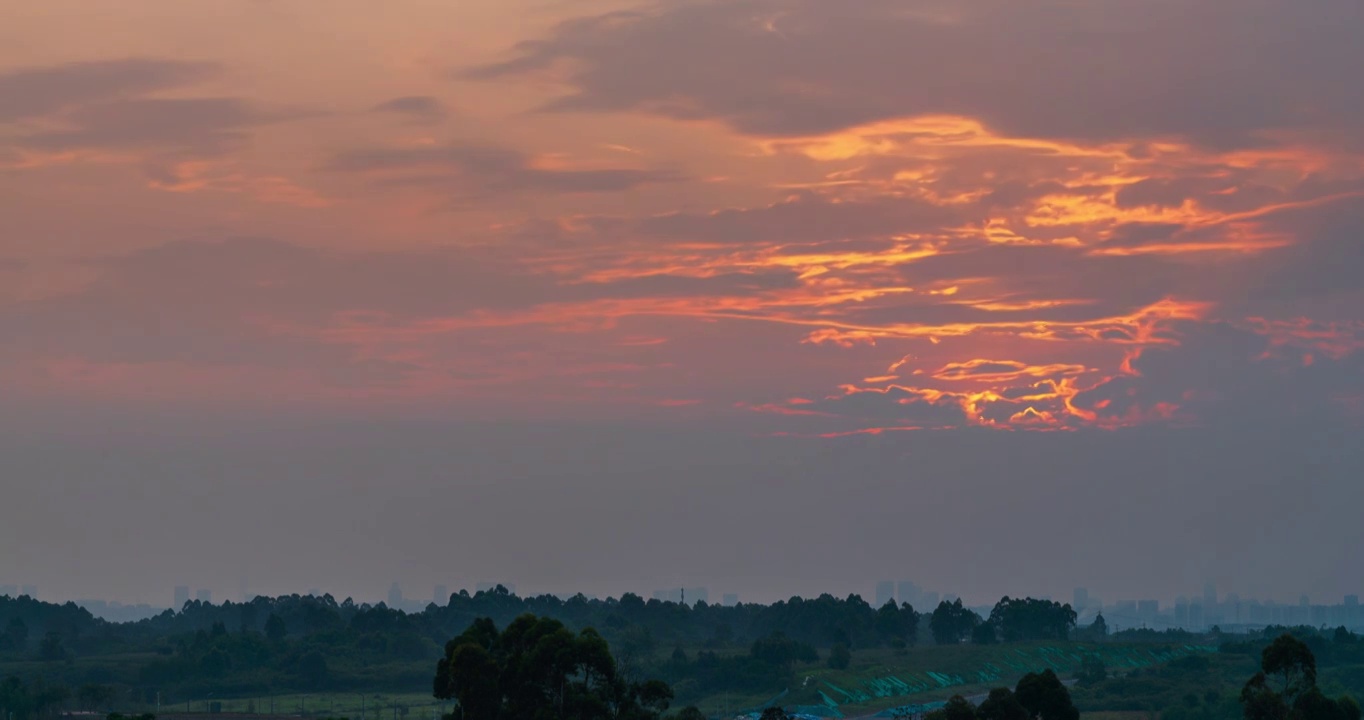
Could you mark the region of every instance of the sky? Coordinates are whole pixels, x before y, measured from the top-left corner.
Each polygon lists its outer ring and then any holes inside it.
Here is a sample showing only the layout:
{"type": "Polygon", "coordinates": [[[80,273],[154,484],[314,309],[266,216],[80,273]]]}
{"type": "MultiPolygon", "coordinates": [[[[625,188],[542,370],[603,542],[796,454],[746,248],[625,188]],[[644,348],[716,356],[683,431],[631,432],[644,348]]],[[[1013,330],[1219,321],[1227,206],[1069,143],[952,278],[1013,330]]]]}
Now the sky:
{"type": "Polygon", "coordinates": [[[1244,596],[1329,602],[1364,589],[1364,178],[1363,5],[1356,0],[722,0],[124,0],[15,0],[0,31],[0,584],[35,583],[48,598],[98,597],[169,604],[173,585],[214,588],[217,598],[312,589],[379,600],[394,580],[420,598],[433,586],[504,580],[524,592],[615,594],[697,584],[753,600],[871,591],[877,579],[906,580],[984,604],[1004,594],[1174,599],[1211,583],[1244,596]]]}

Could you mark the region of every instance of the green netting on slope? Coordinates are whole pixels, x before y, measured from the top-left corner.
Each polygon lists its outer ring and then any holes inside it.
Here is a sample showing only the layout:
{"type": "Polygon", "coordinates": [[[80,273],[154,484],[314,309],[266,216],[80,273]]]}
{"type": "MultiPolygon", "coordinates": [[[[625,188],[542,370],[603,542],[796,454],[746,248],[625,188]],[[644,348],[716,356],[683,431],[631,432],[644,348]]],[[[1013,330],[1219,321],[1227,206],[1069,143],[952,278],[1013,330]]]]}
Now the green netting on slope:
{"type": "MultiPolygon", "coordinates": [[[[1109,667],[1131,669],[1170,661],[1190,654],[1215,652],[1216,648],[1208,646],[1185,645],[1168,648],[1064,648],[1041,646],[1029,649],[1011,648],[995,658],[997,662],[983,662],[980,667],[961,675],[926,670],[921,677],[911,674],[901,677],[891,675],[879,676],[863,681],[858,688],[844,689],[826,681],[822,684],[842,699],[841,704],[860,704],[876,699],[896,698],[965,685],[969,676],[971,683],[982,685],[1003,682],[1029,672],[1049,668],[1059,673],[1071,672],[1079,668],[1086,656],[1097,656],[1109,667]]],[[[840,702],[820,691],[820,695],[830,708],[837,708],[840,702]]]]}

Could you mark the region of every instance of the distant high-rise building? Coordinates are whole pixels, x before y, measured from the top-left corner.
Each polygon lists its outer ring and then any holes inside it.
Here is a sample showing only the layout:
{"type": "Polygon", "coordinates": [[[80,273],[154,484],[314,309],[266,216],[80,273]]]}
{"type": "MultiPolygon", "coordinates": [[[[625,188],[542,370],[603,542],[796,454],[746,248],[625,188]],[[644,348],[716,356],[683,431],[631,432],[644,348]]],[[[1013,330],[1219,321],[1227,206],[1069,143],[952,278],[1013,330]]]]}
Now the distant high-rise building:
{"type": "Polygon", "coordinates": [[[878,581],[875,591],[875,607],[878,608],[882,607],[888,603],[894,602],[895,596],[895,587],[893,581],[878,581]]]}
{"type": "Polygon", "coordinates": [[[1137,604],[1137,615],[1141,622],[1153,625],[1159,614],[1159,600],[1140,600],[1137,604]]]}
{"type": "Polygon", "coordinates": [[[447,585],[436,585],[433,594],[433,603],[442,607],[448,604],[450,599],[450,594],[447,585]]]}
{"type": "Polygon", "coordinates": [[[1187,628],[1193,630],[1202,630],[1205,626],[1203,605],[1199,602],[1194,602],[1188,606],[1188,623],[1187,628]]]}
{"type": "Polygon", "coordinates": [[[173,609],[177,612],[183,609],[190,599],[190,587],[181,585],[183,586],[176,586],[174,590],[174,604],[173,609]]]}
{"type": "Polygon", "coordinates": [[[725,593],[722,598],[722,605],[729,607],[733,607],[739,605],[739,595],[736,593],[725,593]]]}
{"type": "Polygon", "coordinates": [[[199,602],[212,605],[212,593],[210,589],[205,589],[201,588],[196,591],[196,598],[199,602]]]}
{"type": "Polygon", "coordinates": [[[1218,602],[1218,595],[1216,585],[1212,581],[1204,584],[1203,595],[1203,605],[1207,610],[1211,610],[1217,606],[1218,602]]]}
{"type": "Polygon", "coordinates": [[[940,597],[938,592],[924,592],[922,596],[924,607],[922,610],[926,612],[930,612],[938,606],[940,602],[940,597]]]}
{"type": "Polygon", "coordinates": [[[390,587],[387,598],[387,605],[391,608],[397,608],[401,606],[403,602],[403,595],[399,584],[395,580],[390,587]]]}
{"type": "Polygon", "coordinates": [[[1348,607],[1358,607],[1360,604],[1359,600],[1359,596],[1354,594],[1344,596],[1344,605],[1348,607]]]}
{"type": "Polygon", "coordinates": [[[8,584],[6,585],[0,585],[0,596],[5,596],[16,599],[19,594],[19,590],[18,585],[8,584]]]}
{"type": "Polygon", "coordinates": [[[913,581],[902,580],[897,585],[897,598],[900,603],[908,603],[917,609],[921,602],[920,589],[913,581]]]}
{"type": "Polygon", "coordinates": [[[1081,587],[1076,587],[1073,591],[1072,609],[1078,612],[1082,611],[1089,606],[1089,592],[1087,588],[1081,587]]]}
{"type": "Polygon", "coordinates": [[[699,586],[691,588],[686,591],[685,601],[692,606],[700,602],[705,602],[709,603],[709,595],[708,588],[699,586]]]}
{"type": "Polygon", "coordinates": [[[1306,607],[1310,606],[1310,600],[1308,595],[1304,594],[1300,595],[1299,602],[1299,607],[1306,607]]]}
{"type": "Polygon", "coordinates": [[[38,589],[36,585],[27,584],[22,586],[20,594],[35,599],[38,597],[38,589]]]}

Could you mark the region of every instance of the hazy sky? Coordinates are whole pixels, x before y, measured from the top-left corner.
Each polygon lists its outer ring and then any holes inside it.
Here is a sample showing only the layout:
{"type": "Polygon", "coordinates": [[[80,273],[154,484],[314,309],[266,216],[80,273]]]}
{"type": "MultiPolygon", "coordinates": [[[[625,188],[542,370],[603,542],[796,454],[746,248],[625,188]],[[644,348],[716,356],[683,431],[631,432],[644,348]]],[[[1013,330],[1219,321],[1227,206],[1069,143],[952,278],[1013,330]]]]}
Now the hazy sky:
{"type": "Polygon", "coordinates": [[[173,584],[213,587],[218,598],[309,589],[379,599],[394,579],[417,595],[502,579],[525,591],[616,593],[688,584],[755,599],[870,591],[876,579],[908,579],[982,603],[1005,593],[1171,598],[1211,582],[1242,595],[1330,601],[1364,589],[1364,49],[1360,0],[717,0],[195,0],[10,0],[0,41],[0,583],[37,583],[45,595],[168,602],[173,584]]]}

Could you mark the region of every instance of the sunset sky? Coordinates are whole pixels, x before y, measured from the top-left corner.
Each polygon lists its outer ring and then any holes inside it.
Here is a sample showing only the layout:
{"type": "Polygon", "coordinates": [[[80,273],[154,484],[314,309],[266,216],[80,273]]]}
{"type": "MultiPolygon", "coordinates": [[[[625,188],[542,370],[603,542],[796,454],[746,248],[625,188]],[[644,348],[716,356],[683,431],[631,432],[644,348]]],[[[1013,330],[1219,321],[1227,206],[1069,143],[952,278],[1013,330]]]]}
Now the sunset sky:
{"type": "Polygon", "coordinates": [[[1358,0],[654,0],[10,0],[0,31],[0,465],[9,498],[0,505],[0,583],[35,582],[59,595],[168,601],[172,583],[275,593],[320,588],[377,599],[394,579],[426,598],[431,585],[506,579],[529,591],[644,592],[685,583],[767,600],[798,593],[869,593],[876,579],[907,579],[984,602],[1007,592],[1173,598],[1211,581],[1241,594],[1331,600],[1361,589],[1364,489],[1364,7],[1358,0]]]}

